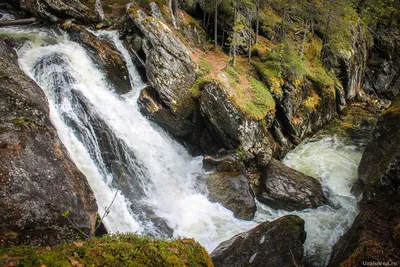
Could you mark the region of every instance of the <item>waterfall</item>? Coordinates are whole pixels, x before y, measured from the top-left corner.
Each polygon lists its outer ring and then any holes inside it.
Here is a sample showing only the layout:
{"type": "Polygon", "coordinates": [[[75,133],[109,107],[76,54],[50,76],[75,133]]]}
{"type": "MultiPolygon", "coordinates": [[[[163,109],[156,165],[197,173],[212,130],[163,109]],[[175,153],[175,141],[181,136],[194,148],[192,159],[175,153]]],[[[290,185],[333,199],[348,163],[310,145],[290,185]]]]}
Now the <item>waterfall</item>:
{"type": "Polygon", "coordinates": [[[101,215],[111,202],[117,188],[119,189],[116,200],[104,222],[109,232],[133,232],[158,236],[186,236],[193,237],[211,251],[216,245],[237,233],[254,227],[256,223],[237,220],[232,213],[218,204],[209,202],[207,198],[196,189],[198,175],[202,173],[202,158],[192,158],[184,148],[159,128],[151,123],[140,113],[137,101],[140,91],[144,86],[137,71],[131,61],[116,32],[100,32],[96,34],[110,40],[126,59],[132,85],[132,91],[125,95],[119,96],[115,94],[111,84],[106,81],[102,72],[89,58],[84,48],[77,43],[69,41],[66,36],[55,44],[42,44],[29,41],[18,50],[20,67],[42,87],[49,101],[51,119],[57,130],[61,139],[79,169],[86,175],[98,201],[101,215]]]}
{"type": "Polygon", "coordinates": [[[197,177],[203,173],[201,156],[193,159],[183,147],[157,126],[150,122],[140,113],[137,102],[141,90],[145,85],[116,32],[110,31],[93,32],[98,36],[109,40],[124,57],[129,72],[132,90],[123,96],[117,95],[113,87],[106,79],[101,69],[91,60],[83,46],[69,40],[67,35],[58,31],[18,27],[0,28],[0,34],[24,38],[24,43],[17,50],[20,68],[39,84],[45,93],[49,103],[51,120],[74,162],[87,178],[98,202],[100,216],[116,197],[109,214],[103,221],[110,232],[131,232],[156,236],[193,237],[211,252],[219,243],[266,220],[272,220],[287,214],[297,214],[306,221],[307,238],[305,246],[307,260],[317,265],[323,265],[337,239],[348,229],[358,212],[355,198],[350,193],[351,185],[356,178],[356,172],[361,154],[356,148],[346,145],[332,137],[324,137],[317,140],[307,140],[287,155],[283,162],[289,166],[319,179],[328,193],[331,205],[298,212],[289,212],[274,210],[259,203],[254,221],[237,220],[230,211],[216,203],[211,203],[197,186],[197,177]]]}

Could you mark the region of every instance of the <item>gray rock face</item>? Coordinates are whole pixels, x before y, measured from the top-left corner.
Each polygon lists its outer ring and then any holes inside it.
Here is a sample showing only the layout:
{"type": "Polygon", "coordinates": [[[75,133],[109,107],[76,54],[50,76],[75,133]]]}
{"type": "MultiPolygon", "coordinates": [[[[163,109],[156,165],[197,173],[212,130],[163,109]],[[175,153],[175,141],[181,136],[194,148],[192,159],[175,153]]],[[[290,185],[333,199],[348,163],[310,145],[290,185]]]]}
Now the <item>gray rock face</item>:
{"type": "Polygon", "coordinates": [[[256,206],[253,193],[248,179],[247,177],[239,173],[232,173],[222,172],[208,175],[207,180],[207,187],[209,194],[209,198],[211,201],[221,203],[225,207],[233,212],[235,217],[240,219],[249,220],[253,218],[256,211],[256,206]]]}
{"type": "Polygon", "coordinates": [[[400,189],[400,97],[397,98],[389,109],[385,111],[378,121],[373,137],[363,155],[359,169],[360,179],[363,186],[363,198],[360,203],[360,213],[347,233],[335,244],[330,262],[328,266],[360,266],[365,262],[370,262],[378,259],[383,262],[400,262],[400,199],[399,195],[400,189]]]}
{"type": "Polygon", "coordinates": [[[146,55],[146,61],[145,65],[148,80],[151,86],[155,89],[163,103],[172,110],[176,111],[185,118],[193,112],[194,103],[190,96],[188,89],[192,87],[196,79],[195,69],[195,65],[191,58],[188,50],[173,34],[171,30],[162,22],[158,19],[147,15],[142,11],[138,10],[136,14],[130,14],[136,26],[144,35],[143,49],[146,55]]]}
{"type": "Polygon", "coordinates": [[[257,197],[259,201],[276,209],[282,209],[290,211],[295,210],[300,210],[308,208],[314,208],[326,204],[327,200],[323,193],[320,183],[315,179],[288,167],[275,159],[271,159],[265,170],[261,174],[261,187],[257,197]]]}
{"type": "Polygon", "coordinates": [[[226,94],[230,89],[224,89],[222,84],[215,82],[206,85],[201,95],[200,102],[200,109],[203,116],[208,121],[207,126],[214,134],[216,139],[223,143],[226,148],[235,149],[240,146],[246,158],[253,158],[261,151],[269,151],[270,144],[267,143],[268,138],[264,138],[268,132],[260,121],[257,121],[247,117],[233,105],[226,94]]]}
{"type": "Polygon", "coordinates": [[[304,230],[304,221],[299,217],[295,215],[288,215],[271,222],[265,222],[247,232],[241,233],[235,236],[229,240],[222,243],[210,254],[215,267],[233,267],[256,266],[268,266],[272,267],[293,266],[302,266],[303,247],[306,237],[306,233],[304,230]]]}
{"type": "Polygon", "coordinates": [[[367,66],[364,84],[364,90],[370,94],[374,94],[380,97],[392,100],[400,93],[400,77],[399,73],[400,69],[400,38],[393,35],[389,35],[384,31],[380,31],[377,33],[382,37],[375,41],[376,44],[372,50],[367,66]]]}
{"type": "Polygon", "coordinates": [[[116,49],[107,41],[99,38],[90,32],[85,27],[74,24],[69,21],[63,24],[62,29],[67,30],[72,40],[81,44],[88,50],[90,56],[99,66],[104,71],[107,76],[107,80],[113,84],[117,93],[122,94],[129,92],[131,89],[131,85],[129,79],[129,74],[124,59],[116,49]]]}
{"type": "Polygon", "coordinates": [[[100,21],[100,17],[96,14],[94,6],[91,8],[89,8],[83,4],[78,0],[19,0],[19,3],[22,10],[35,16],[54,23],[58,23],[64,20],[73,18],[83,23],[94,23],[100,21]]]}
{"type": "Polygon", "coordinates": [[[177,114],[171,111],[160,101],[158,101],[157,97],[152,88],[147,88],[142,90],[140,96],[138,100],[141,110],[145,111],[144,113],[148,115],[158,123],[158,124],[169,132],[173,133],[175,136],[182,137],[192,133],[196,126],[190,121],[183,118],[177,114]]]}
{"type": "MultiPolygon", "coordinates": [[[[315,82],[306,80],[302,85],[301,89],[291,83],[287,82],[282,86],[283,92],[283,96],[277,105],[277,110],[276,119],[280,121],[279,126],[281,131],[293,145],[297,145],[309,134],[313,133],[337,115],[337,104],[335,95],[336,89],[334,88],[319,88],[320,92],[314,88],[322,86],[315,82]],[[309,99],[313,104],[308,106],[306,103],[309,99]]],[[[288,145],[283,142],[279,143],[284,147],[288,145]]]]}
{"type": "Polygon", "coordinates": [[[0,40],[0,75],[1,79],[0,90],[0,158],[2,163],[0,169],[0,246],[16,244],[25,242],[36,245],[51,245],[77,238],[79,233],[61,214],[68,210],[72,221],[83,231],[89,234],[94,232],[96,222],[97,206],[93,193],[84,176],[75,166],[58,137],[56,131],[50,122],[47,101],[41,89],[19,69],[16,55],[13,49],[4,42],[0,40]]]}
{"type": "Polygon", "coordinates": [[[340,59],[341,63],[342,75],[342,81],[345,92],[346,99],[351,99],[355,97],[359,91],[361,91],[363,87],[362,87],[365,76],[366,65],[367,63],[368,51],[371,45],[367,40],[366,35],[363,31],[368,31],[362,27],[358,27],[357,29],[352,29],[353,46],[352,50],[348,52],[344,52],[342,55],[338,55],[340,59]]]}
{"type": "MultiPolygon", "coordinates": [[[[358,195],[364,187],[370,183],[374,177],[374,174],[383,159],[388,155],[388,151],[392,148],[394,140],[395,140],[399,137],[400,125],[400,116],[392,115],[386,111],[388,115],[380,117],[375,128],[371,142],[369,142],[363,154],[358,170],[358,180],[356,184],[353,188],[353,191],[358,195]]],[[[400,99],[399,96],[394,102],[394,104],[389,108],[389,112],[392,109],[394,113],[398,112],[400,109],[399,105],[400,99]]]]}

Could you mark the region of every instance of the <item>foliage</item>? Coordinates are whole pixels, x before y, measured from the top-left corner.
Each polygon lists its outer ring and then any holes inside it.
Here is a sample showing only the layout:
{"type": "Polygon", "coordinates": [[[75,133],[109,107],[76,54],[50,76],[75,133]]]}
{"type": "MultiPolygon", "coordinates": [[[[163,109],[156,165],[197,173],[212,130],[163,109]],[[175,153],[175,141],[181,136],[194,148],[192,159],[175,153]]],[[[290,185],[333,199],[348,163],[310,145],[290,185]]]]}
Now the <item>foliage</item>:
{"type": "Polygon", "coordinates": [[[213,266],[209,256],[203,247],[192,239],[182,239],[170,240],[154,239],[133,234],[118,234],[111,236],[104,236],[100,238],[92,238],[86,241],[75,242],[71,244],[64,244],[50,248],[23,246],[1,249],[0,252],[0,266],[67,266],[157,266],[213,266]]]}

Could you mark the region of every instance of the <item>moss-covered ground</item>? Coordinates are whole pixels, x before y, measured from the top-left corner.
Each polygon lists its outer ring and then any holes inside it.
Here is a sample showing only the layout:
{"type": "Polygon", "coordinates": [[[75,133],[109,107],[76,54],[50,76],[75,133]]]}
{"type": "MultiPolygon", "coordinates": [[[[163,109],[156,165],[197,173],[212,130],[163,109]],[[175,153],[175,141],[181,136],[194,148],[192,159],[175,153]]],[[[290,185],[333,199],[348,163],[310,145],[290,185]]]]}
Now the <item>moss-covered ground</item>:
{"type": "Polygon", "coordinates": [[[204,248],[192,239],[182,239],[170,240],[154,239],[131,234],[118,234],[111,236],[105,236],[98,238],[93,238],[87,241],[79,241],[69,244],[64,244],[53,247],[42,247],[22,246],[0,249],[0,266],[58,266],[62,267],[69,266],[152,266],[159,267],[163,266],[167,267],[172,266],[213,266],[209,256],[204,248]]]}

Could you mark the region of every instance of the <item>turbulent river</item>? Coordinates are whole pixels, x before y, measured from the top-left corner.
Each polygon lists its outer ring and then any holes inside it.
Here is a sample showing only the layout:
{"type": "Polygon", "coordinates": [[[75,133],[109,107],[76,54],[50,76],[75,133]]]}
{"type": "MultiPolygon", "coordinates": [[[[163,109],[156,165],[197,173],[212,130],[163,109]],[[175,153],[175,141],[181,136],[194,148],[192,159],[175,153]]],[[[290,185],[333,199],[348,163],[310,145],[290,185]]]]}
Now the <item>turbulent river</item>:
{"type": "Polygon", "coordinates": [[[78,168],[86,175],[98,202],[99,214],[103,214],[116,195],[110,213],[103,221],[110,232],[132,232],[160,237],[193,237],[211,252],[219,243],[266,220],[272,220],[287,214],[297,214],[305,220],[307,235],[305,250],[307,260],[318,266],[324,265],[335,242],[350,226],[358,212],[355,198],[350,193],[351,186],[356,178],[361,152],[353,146],[346,145],[334,136],[323,136],[305,141],[285,157],[284,164],[316,178],[321,182],[330,201],[329,205],[317,209],[291,213],[272,209],[259,203],[254,221],[237,220],[231,212],[220,205],[209,201],[199,188],[196,177],[202,173],[202,157],[193,158],[183,147],[157,126],[150,122],[140,113],[137,101],[140,92],[145,86],[116,32],[108,31],[95,32],[97,36],[108,40],[123,56],[129,71],[132,91],[124,95],[117,95],[112,85],[106,80],[105,75],[97,66],[83,46],[68,39],[68,35],[57,30],[15,27],[0,28],[0,35],[19,39],[18,55],[20,68],[39,84],[47,96],[50,108],[51,119],[60,137],[78,168]]]}

